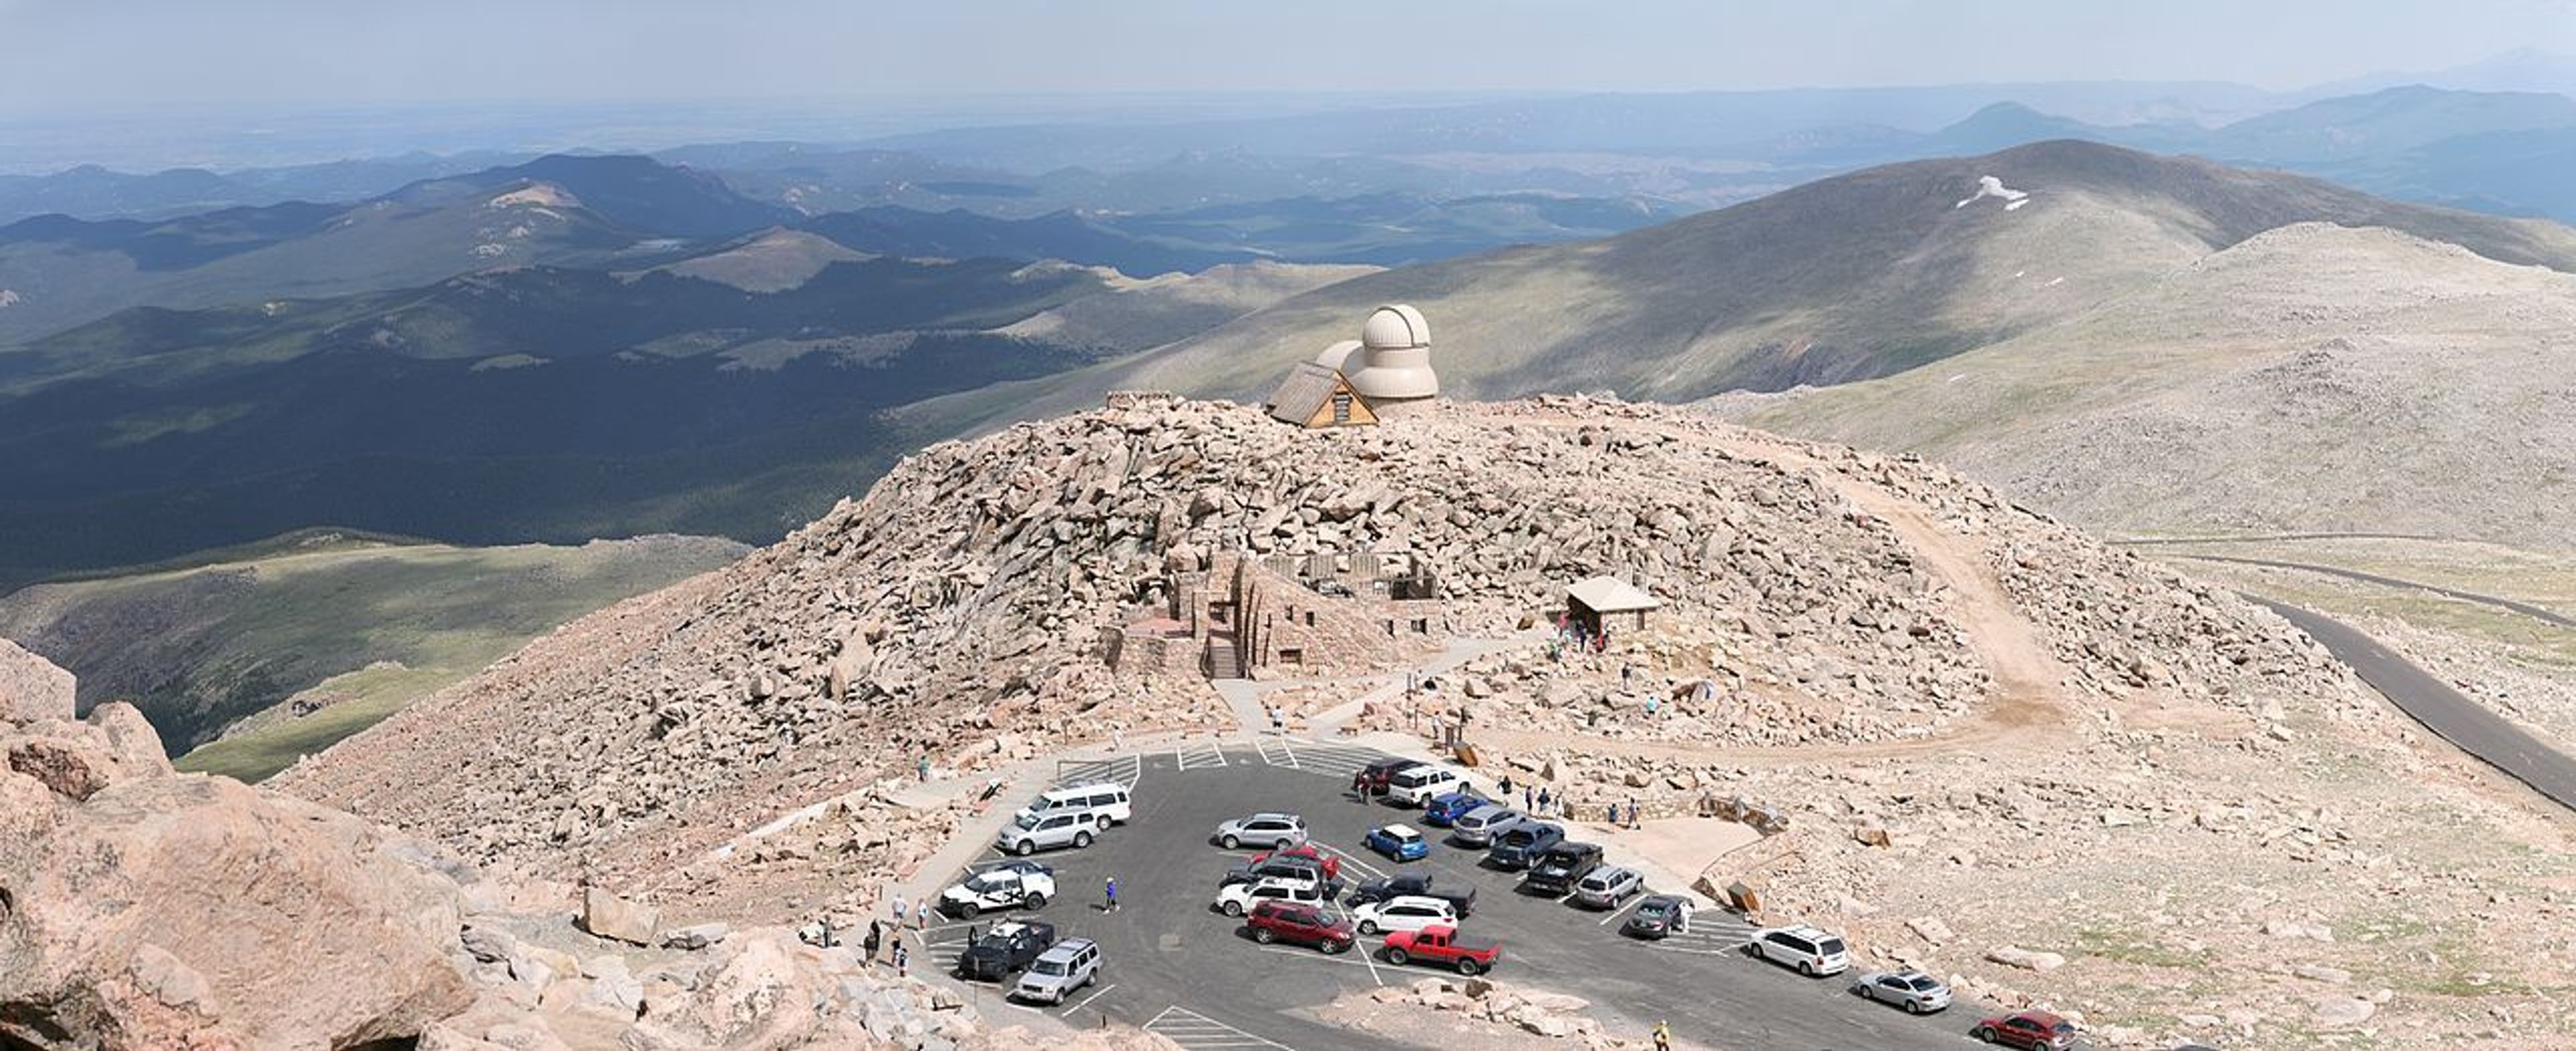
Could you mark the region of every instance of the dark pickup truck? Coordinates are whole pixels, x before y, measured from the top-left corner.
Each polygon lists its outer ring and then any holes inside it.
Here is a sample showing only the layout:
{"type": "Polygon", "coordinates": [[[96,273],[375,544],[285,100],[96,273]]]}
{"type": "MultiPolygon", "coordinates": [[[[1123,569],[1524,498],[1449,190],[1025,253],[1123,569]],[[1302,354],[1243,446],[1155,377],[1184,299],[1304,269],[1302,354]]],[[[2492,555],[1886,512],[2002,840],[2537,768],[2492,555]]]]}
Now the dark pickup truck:
{"type": "Polygon", "coordinates": [[[1490,970],[1502,955],[1499,942],[1461,937],[1453,926],[1433,925],[1416,932],[1397,931],[1386,936],[1384,952],[1389,963],[1403,965],[1416,961],[1450,965],[1462,975],[1475,975],[1490,970]]]}
{"type": "Polygon", "coordinates": [[[1048,922],[1023,920],[998,924],[973,942],[959,957],[956,974],[960,977],[975,980],[1000,980],[1022,969],[1056,942],[1056,929],[1048,922]]]}
{"type": "Polygon", "coordinates": [[[1435,888],[1433,876],[1424,872],[1368,881],[1351,890],[1345,904],[1351,908],[1400,896],[1417,896],[1428,897],[1448,903],[1458,917],[1464,918],[1472,913],[1477,891],[1472,886],[1435,888]]]}
{"type": "Polygon", "coordinates": [[[1546,851],[1564,840],[1563,827],[1551,823],[1531,822],[1514,826],[1497,837],[1487,852],[1486,864],[1499,869],[1519,870],[1527,867],[1546,851]]]}
{"type": "Polygon", "coordinates": [[[1530,865],[1522,885],[1531,892],[1559,896],[1569,893],[1582,878],[1602,865],[1602,848],[1596,844],[1562,841],[1547,849],[1530,865]]]}

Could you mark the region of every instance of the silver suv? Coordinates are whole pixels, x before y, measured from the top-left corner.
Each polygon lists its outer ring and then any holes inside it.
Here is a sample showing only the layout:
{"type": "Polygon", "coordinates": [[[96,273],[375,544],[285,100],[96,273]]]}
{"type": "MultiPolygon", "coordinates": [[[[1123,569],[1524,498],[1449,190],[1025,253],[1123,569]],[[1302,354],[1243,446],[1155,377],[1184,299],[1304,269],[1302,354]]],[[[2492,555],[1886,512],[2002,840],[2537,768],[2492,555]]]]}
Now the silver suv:
{"type": "Polygon", "coordinates": [[[1614,908],[1629,897],[1643,891],[1642,877],[1632,870],[1615,866],[1604,866],[1580,878],[1573,891],[1572,900],[1577,905],[1594,908],[1614,908]]]}
{"type": "Polygon", "coordinates": [[[1496,804],[1489,804],[1474,809],[1453,821],[1450,837],[1457,843],[1468,846],[1481,847],[1490,845],[1492,838],[1527,819],[1520,810],[1496,804]]]}
{"type": "Polygon", "coordinates": [[[1266,812],[1223,822],[1211,838],[1230,851],[1248,843],[1268,846],[1276,850],[1283,850],[1304,844],[1308,839],[1308,830],[1301,816],[1266,812]]]}
{"type": "Polygon", "coordinates": [[[1025,856],[1038,850],[1067,846],[1088,848],[1103,822],[1097,812],[1086,810],[1058,810],[1045,812],[1021,812],[997,839],[999,847],[1007,853],[1025,856]]]}
{"type": "Polygon", "coordinates": [[[1059,942],[1032,961],[1010,993],[1016,998],[1049,1003],[1062,1003],[1067,996],[1095,981],[1102,962],[1100,948],[1089,938],[1072,938],[1059,942]]]}

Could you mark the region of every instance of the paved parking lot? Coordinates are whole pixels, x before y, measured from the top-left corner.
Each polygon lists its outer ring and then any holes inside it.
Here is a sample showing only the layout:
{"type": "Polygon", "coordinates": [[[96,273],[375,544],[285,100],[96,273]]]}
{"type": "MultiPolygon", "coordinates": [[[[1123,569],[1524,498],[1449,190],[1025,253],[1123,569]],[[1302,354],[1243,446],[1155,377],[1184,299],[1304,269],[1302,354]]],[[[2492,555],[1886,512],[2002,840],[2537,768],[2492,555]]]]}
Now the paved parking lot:
{"type": "MultiPolygon", "coordinates": [[[[1496,980],[1584,996],[1608,1025],[1638,1037],[1661,1018],[1686,1042],[1733,1048],[1965,1048],[1976,1008],[1964,1003],[1941,1015],[1921,1019],[1848,995],[1849,976],[1815,981],[1750,959],[1739,951],[1754,928],[1729,912],[1703,911],[1688,935],[1653,943],[1627,938],[1616,930],[1627,909],[1603,913],[1516,891],[1518,875],[1480,868],[1481,853],[1437,842],[1429,858],[1399,865],[1359,848],[1366,830],[1389,821],[1416,822],[1419,813],[1358,799],[1347,791],[1353,771],[1382,753],[1350,746],[1267,738],[1251,743],[1198,742],[1139,756],[1067,765],[1056,771],[1059,785],[1112,779],[1133,788],[1134,819],[1088,848],[1039,855],[1056,870],[1060,897],[1034,916],[1056,923],[1061,936],[1090,936],[1102,945],[1106,960],[1099,982],[1056,1008],[1004,1002],[998,986],[978,986],[977,1003],[998,1016],[1044,1011],[1086,1028],[1112,1019],[1161,1033],[1187,1048],[1284,1048],[1311,1051],[1383,1047],[1373,1037],[1318,1023],[1307,1012],[1343,994],[1450,972],[1387,964],[1373,952],[1379,939],[1362,938],[1362,951],[1330,957],[1308,948],[1257,944],[1211,906],[1221,875],[1251,853],[1222,851],[1207,840],[1220,821],[1267,809],[1301,813],[1319,845],[1344,857],[1343,880],[1353,884],[1397,870],[1431,872],[1437,885],[1473,885],[1479,899],[1463,930],[1505,943],[1496,980]],[[1113,873],[1120,883],[1120,910],[1104,910],[1103,881],[1113,873]]],[[[928,931],[930,960],[946,971],[971,927],[951,922],[928,931]]],[[[975,868],[1003,860],[988,852],[975,868]]]]}

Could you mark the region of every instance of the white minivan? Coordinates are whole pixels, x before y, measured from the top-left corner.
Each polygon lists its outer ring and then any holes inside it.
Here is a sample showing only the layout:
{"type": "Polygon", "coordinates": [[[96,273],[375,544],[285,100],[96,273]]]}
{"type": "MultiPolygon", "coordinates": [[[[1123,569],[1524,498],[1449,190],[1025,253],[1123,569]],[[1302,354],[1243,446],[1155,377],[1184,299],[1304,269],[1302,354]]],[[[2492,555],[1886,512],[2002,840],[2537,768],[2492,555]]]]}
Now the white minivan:
{"type": "Polygon", "coordinates": [[[1390,801],[1404,806],[1421,807],[1436,797],[1466,787],[1464,775],[1457,770],[1430,764],[1422,764],[1397,772],[1389,777],[1387,797],[1390,801]]]}
{"type": "Polygon", "coordinates": [[[1027,809],[1028,813],[1044,816],[1061,811],[1089,811],[1099,816],[1103,823],[1127,823],[1132,813],[1129,790],[1117,784],[1101,783],[1066,787],[1043,792],[1027,809]]]}

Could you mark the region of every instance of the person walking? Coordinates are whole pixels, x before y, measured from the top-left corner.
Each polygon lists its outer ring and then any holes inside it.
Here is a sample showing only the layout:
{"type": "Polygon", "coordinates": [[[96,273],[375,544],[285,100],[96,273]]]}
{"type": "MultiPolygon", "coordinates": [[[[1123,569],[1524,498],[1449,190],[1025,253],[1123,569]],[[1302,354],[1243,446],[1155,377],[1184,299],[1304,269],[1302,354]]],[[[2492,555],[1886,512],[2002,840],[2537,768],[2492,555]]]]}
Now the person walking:
{"type": "Polygon", "coordinates": [[[882,921],[871,918],[868,931],[863,941],[864,957],[866,965],[872,968],[877,961],[883,945],[882,921]]]}
{"type": "Polygon", "coordinates": [[[899,890],[892,895],[892,917],[894,924],[897,928],[901,927],[908,914],[907,902],[899,890]]]}
{"type": "Polygon", "coordinates": [[[1551,792],[1545,787],[1541,787],[1537,793],[1535,813],[1544,816],[1548,813],[1551,805],[1551,792]]]}
{"type": "Polygon", "coordinates": [[[918,780],[926,783],[930,779],[931,763],[926,754],[917,759],[916,767],[918,780]]]}
{"type": "Polygon", "coordinates": [[[1638,827],[1639,815],[1639,802],[1633,797],[1629,800],[1627,809],[1628,825],[1632,829],[1638,827]]]}
{"type": "Polygon", "coordinates": [[[907,946],[898,935],[893,952],[893,961],[899,978],[905,977],[908,971],[909,953],[907,946]]]}
{"type": "Polygon", "coordinates": [[[1104,888],[1104,912],[1115,912],[1119,909],[1117,881],[1114,876],[1105,877],[1104,888]]]}
{"type": "Polygon", "coordinates": [[[1536,814],[1533,798],[1533,792],[1530,786],[1524,785],[1521,789],[1523,805],[1522,810],[1527,813],[1536,814]]]}
{"type": "Polygon", "coordinates": [[[917,930],[927,931],[932,911],[929,901],[925,900],[916,904],[915,913],[915,925],[917,930]]]}
{"type": "Polygon", "coordinates": [[[1667,1022],[1660,1019],[1653,1031],[1653,1040],[1655,1051],[1671,1051],[1671,1033],[1667,1022]]]}
{"type": "Polygon", "coordinates": [[[1499,786],[1499,791],[1503,796],[1507,797],[1513,792],[1513,783],[1508,774],[1501,779],[1499,786]]]}

